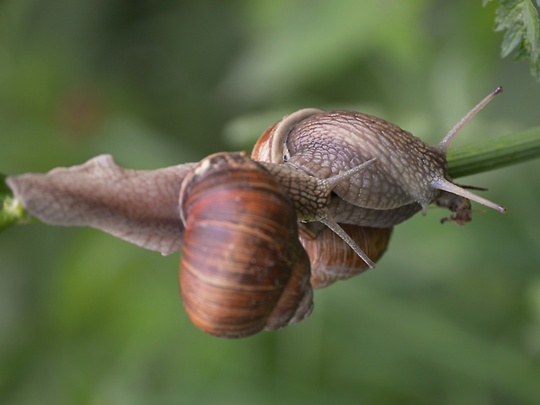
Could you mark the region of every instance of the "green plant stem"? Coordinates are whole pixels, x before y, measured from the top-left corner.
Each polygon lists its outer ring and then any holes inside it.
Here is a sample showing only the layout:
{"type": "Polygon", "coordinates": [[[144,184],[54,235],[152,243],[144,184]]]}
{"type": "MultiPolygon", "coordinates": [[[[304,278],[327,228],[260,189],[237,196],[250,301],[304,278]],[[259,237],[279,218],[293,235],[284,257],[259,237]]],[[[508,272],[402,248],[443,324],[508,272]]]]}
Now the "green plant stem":
{"type": "Polygon", "coordinates": [[[449,174],[452,178],[456,178],[484,172],[530,160],[540,157],[540,127],[536,127],[520,133],[513,134],[479,143],[475,143],[467,146],[457,147],[449,151],[447,158],[449,166],[449,174]]]}
{"type": "Polygon", "coordinates": [[[12,225],[19,223],[27,223],[33,221],[24,208],[13,196],[11,191],[5,183],[5,176],[0,173],[0,231],[12,225]]]}

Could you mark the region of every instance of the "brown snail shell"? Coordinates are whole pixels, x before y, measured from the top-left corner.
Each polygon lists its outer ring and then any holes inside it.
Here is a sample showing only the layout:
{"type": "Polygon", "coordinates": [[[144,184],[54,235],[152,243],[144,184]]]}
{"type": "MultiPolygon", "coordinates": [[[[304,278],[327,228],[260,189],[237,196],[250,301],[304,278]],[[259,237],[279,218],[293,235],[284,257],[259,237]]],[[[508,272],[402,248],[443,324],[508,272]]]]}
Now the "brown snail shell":
{"type": "Polygon", "coordinates": [[[264,329],[273,330],[300,321],[309,315],[313,308],[309,260],[298,239],[297,218],[291,202],[273,176],[258,164],[240,153],[219,153],[204,159],[184,180],[180,193],[181,218],[185,226],[183,252],[180,265],[180,287],[184,306],[192,322],[205,332],[221,337],[234,338],[252,335],[264,329]]]}
{"type": "MultiPolygon", "coordinates": [[[[355,276],[369,269],[368,265],[335,233],[326,227],[322,228],[319,233],[315,236],[301,225],[299,237],[302,244],[310,257],[311,265],[311,284],[313,288],[320,288],[325,287],[339,280],[345,280],[355,276]]],[[[376,228],[364,227],[347,224],[340,225],[367,255],[372,261],[377,262],[386,251],[393,228],[376,228]]]]}

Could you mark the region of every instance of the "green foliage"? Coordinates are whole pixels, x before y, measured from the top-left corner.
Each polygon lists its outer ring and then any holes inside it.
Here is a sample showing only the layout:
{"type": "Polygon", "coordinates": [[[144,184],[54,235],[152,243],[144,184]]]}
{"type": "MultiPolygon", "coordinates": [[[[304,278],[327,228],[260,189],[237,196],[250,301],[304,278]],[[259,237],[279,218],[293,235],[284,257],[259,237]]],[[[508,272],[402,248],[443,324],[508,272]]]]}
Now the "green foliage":
{"type": "MultiPolygon", "coordinates": [[[[178,255],[163,257],[93,230],[34,225],[13,227],[0,235],[0,404],[273,404],[277,403],[344,404],[480,404],[503,403],[537,404],[540,396],[540,235],[537,224],[540,196],[539,160],[459,180],[465,184],[490,187],[484,196],[509,208],[505,216],[475,207],[473,222],[463,227],[438,222],[447,213],[435,208],[396,227],[387,252],[374,271],[316,292],[313,316],[298,325],[238,341],[225,341],[204,335],[188,321],[178,291],[178,255]]],[[[280,0],[115,2],[79,0],[5,0],[0,3],[0,171],[6,173],[39,172],[80,163],[100,153],[111,153],[126,168],[154,168],[199,159],[218,150],[248,150],[262,131],[285,114],[304,107],[347,108],[377,115],[434,144],[481,98],[500,83],[506,90],[464,128],[450,149],[536,128],[539,124],[540,91],[529,74],[515,74],[526,65],[506,68],[499,55],[491,17],[475,0],[420,0],[381,2],[370,0],[335,0],[331,2],[280,0]],[[222,130],[241,117],[264,117],[242,138],[222,130]]]]}
{"type": "Polygon", "coordinates": [[[0,174],[0,232],[5,229],[17,222],[11,212],[11,200],[12,196],[8,187],[5,182],[5,176],[2,174],[0,174]]]}
{"type": "MultiPolygon", "coordinates": [[[[501,51],[502,57],[506,57],[516,49],[515,60],[529,59],[531,74],[540,81],[540,25],[538,11],[532,0],[500,0],[499,5],[496,11],[496,31],[506,31],[503,40],[501,47],[501,51]]],[[[484,6],[492,0],[483,0],[484,6]]],[[[540,0],[536,0],[536,4],[540,7],[540,0]]]]}
{"type": "Polygon", "coordinates": [[[0,173],[0,232],[9,227],[18,223],[27,223],[31,221],[26,211],[19,202],[14,199],[10,189],[8,187],[5,182],[5,176],[0,173]]]}
{"type": "Polygon", "coordinates": [[[6,176],[0,173],[0,201],[6,197],[4,196],[10,195],[10,190],[5,181],[6,176]]]}

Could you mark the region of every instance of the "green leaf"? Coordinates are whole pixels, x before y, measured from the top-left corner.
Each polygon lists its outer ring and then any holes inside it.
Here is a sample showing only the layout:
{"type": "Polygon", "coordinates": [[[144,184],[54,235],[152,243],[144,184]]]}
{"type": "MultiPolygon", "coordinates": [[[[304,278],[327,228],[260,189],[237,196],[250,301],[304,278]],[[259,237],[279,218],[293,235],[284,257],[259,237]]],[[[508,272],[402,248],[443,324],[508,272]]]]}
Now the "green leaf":
{"type": "Polygon", "coordinates": [[[508,29],[504,36],[503,41],[501,45],[501,56],[506,57],[518,47],[522,43],[523,35],[521,28],[515,26],[508,29]]]}
{"type": "Polygon", "coordinates": [[[528,41],[531,45],[531,60],[537,60],[539,56],[540,50],[540,24],[538,14],[538,12],[531,1],[527,1],[523,4],[525,9],[522,16],[524,26],[525,26],[528,41]]]}
{"type": "MultiPolygon", "coordinates": [[[[537,9],[531,0],[500,0],[499,5],[496,11],[495,25],[495,31],[505,31],[501,47],[501,56],[505,57],[516,50],[515,60],[529,59],[531,73],[536,79],[540,80],[540,21],[537,9]]],[[[491,0],[483,0],[484,7],[491,0]]],[[[540,0],[536,0],[537,5],[540,6],[540,0]]]]}

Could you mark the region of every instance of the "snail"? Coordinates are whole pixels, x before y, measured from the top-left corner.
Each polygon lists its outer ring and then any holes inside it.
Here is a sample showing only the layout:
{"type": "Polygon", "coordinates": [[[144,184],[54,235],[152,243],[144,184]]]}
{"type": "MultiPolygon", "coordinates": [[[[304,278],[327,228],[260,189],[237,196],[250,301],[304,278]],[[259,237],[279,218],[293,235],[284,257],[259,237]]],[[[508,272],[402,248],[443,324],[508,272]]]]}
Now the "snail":
{"type": "Polygon", "coordinates": [[[309,315],[313,308],[309,259],[298,238],[297,220],[310,221],[318,220],[344,235],[344,239],[356,254],[364,257],[363,250],[337,225],[325,220],[332,191],[339,183],[367,168],[374,159],[327,179],[319,179],[283,165],[253,161],[244,153],[222,153],[208,156],[199,162],[150,171],[139,171],[120,168],[109,155],[98,156],[82,165],[68,168],[57,168],[45,174],[26,174],[9,177],[7,182],[17,198],[33,215],[44,222],[57,225],[92,226],[146,248],[167,254],[182,249],[179,281],[182,298],[189,317],[201,330],[218,337],[233,338],[249,336],[264,329],[272,330],[300,321],[309,315]]]}
{"type": "MultiPolygon", "coordinates": [[[[449,176],[446,156],[449,145],[463,126],[498,94],[503,90],[499,86],[461,119],[436,146],[427,144],[403,129],[382,119],[366,114],[348,111],[333,111],[327,112],[317,109],[303,109],[285,117],[265,131],[256,144],[252,152],[252,159],[280,164],[324,179],[373,159],[377,160],[364,171],[339,183],[333,191],[334,195],[327,209],[328,217],[343,228],[343,224],[349,224],[348,231],[359,246],[370,246],[369,234],[380,235],[383,239],[372,242],[378,246],[374,251],[377,260],[384,251],[389,240],[391,228],[420,211],[425,215],[429,204],[433,202],[454,212],[451,217],[444,218],[442,222],[449,220],[462,224],[472,219],[469,199],[503,213],[505,208],[479,196],[454,183],[449,176]]],[[[373,266],[373,262],[351,257],[344,267],[342,257],[348,254],[349,247],[323,228],[300,224],[300,239],[307,249],[312,265],[312,272],[322,272],[320,287],[339,279],[345,279],[373,266]],[[325,249],[331,249],[329,253],[321,254],[325,249]]]]}
{"type": "Polygon", "coordinates": [[[92,226],[146,248],[166,254],[182,250],[179,272],[180,291],[188,316],[201,330],[216,336],[231,338],[250,336],[262,330],[273,330],[305,319],[313,309],[313,289],[353,276],[373,267],[386,250],[394,226],[421,211],[424,215],[430,203],[451,209],[453,215],[442,220],[463,224],[471,219],[471,200],[504,213],[504,208],[454,183],[448,174],[446,155],[449,145],[461,128],[496,95],[503,90],[499,87],[476,106],[435,146],[429,145],[393,124],[370,115],[348,111],[325,112],[317,109],[304,109],[285,117],[262,134],[249,159],[245,153],[217,153],[200,161],[151,171],[130,170],[119,167],[108,154],[99,156],[79,166],[55,169],[45,174],[26,174],[8,177],[6,181],[17,199],[31,215],[46,223],[70,226],[92,226]]]}
{"type": "MultiPolygon", "coordinates": [[[[180,216],[184,231],[179,281],[182,299],[188,315],[194,324],[207,333],[222,337],[232,338],[249,336],[264,329],[273,330],[301,320],[310,314],[313,306],[310,279],[310,261],[298,238],[297,219],[324,219],[324,209],[331,192],[336,185],[367,167],[372,161],[327,180],[320,180],[301,172],[292,172],[286,167],[255,162],[242,153],[218,153],[203,159],[183,179],[179,195],[180,216]]],[[[351,242],[353,250],[362,251],[351,242]]]]}

